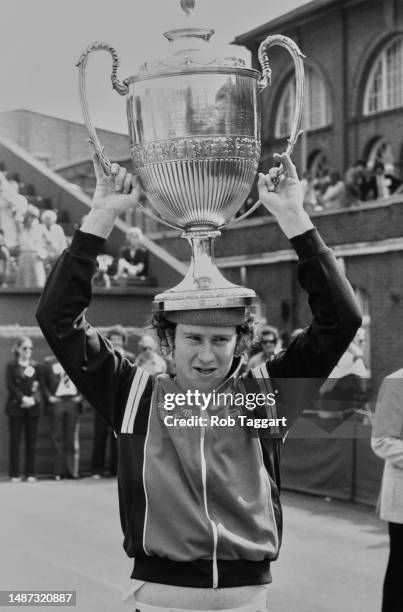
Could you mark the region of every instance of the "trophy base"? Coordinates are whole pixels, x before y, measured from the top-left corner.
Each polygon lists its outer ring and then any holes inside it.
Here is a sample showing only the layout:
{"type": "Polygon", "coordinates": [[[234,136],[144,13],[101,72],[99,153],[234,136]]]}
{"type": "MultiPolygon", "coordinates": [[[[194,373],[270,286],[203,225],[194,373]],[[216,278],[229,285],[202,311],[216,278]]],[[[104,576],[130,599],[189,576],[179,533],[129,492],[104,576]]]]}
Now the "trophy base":
{"type": "Polygon", "coordinates": [[[153,312],[162,312],[219,308],[250,307],[256,302],[256,295],[254,291],[246,288],[233,285],[232,287],[224,288],[218,288],[195,291],[167,291],[156,296],[152,304],[152,308],[153,312]]]}
{"type": "Polygon", "coordinates": [[[220,231],[209,228],[196,227],[188,230],[182,235],[189,241],[192,251],[190,267],[184,279],[175,287],[157,295],[154,300],[152,306],[153,312],[193,310],[225,308],[235,308],[251,306],[255,302],[256,295],[253,290],[229,282],[219,271],[214,261],[213,244],[216,237],[220,235],[220,231]]]}

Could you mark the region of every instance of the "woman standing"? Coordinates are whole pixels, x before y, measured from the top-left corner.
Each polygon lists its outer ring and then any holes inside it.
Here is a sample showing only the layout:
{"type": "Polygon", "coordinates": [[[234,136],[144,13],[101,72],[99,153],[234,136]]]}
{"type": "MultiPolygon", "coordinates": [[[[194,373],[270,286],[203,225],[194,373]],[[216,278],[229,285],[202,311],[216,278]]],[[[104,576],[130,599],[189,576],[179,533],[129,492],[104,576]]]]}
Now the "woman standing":
{"type": "Polygon", "coordinates": [[[36,481],[35,472],[35,448],[40,407],[39,368],[32,360],[32,353],[33,347],[31,339],[25,335],[17,339],[13,348],[14,360],[7,365],[6,372],[6,382],[8,393],[6,412],[9,417],[9,431],[10,435],[9,446],[9,474],[12,482],[18,482],[22,481],[20,469],[20,439],[23,432],[25,440],[25,468],[24,473],[28,482],[36,481]]]}
{"type": "Polygon", "coordinates": [[[29,205],[23,219],[23,223],[19,233],[19,252],[17,275],[16,282],[17,286],[27,288],[44,286],[46,278],[44,261],[47,257],[43,233],[39,223],[39,210],[34,205],[29,205]]]}

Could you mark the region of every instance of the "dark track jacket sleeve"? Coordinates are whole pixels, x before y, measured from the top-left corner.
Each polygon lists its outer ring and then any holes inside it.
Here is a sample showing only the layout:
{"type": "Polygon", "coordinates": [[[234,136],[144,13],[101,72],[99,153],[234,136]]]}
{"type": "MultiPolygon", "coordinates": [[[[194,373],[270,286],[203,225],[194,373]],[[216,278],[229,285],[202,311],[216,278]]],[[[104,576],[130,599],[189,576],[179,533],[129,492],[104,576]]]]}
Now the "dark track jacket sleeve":
{"type": "Polygon", "coordinates": [[[90,404],[99,411],[115,430],[119,429],[130,385],[136,369],[130,362],[113,349],[108,340],[87,322],[85,314],[92,297],[91,280],[97,268],[96,258],[106,240],[77,230],[70,246],[61,256],[54,267],[45,286],[37,311],[37,321],[52,351],[71,379],[90,404]]]}
{"type": "Polygon", "coordinates": [[[270,360],[267,365],[270,377],[278,390],[282,414],[287,417],[289,426],[312,401],[316,396],[321,385],[331,372],[351,342],[362,321],[362,317],[351,286],[344,275],[332,251],[325,244],[315,228],[291,240],[299,258],[298,279],[302,289],[308,293],[309,305],[313,315],[311,323],[290,345],[287,349],[270,360]]]}

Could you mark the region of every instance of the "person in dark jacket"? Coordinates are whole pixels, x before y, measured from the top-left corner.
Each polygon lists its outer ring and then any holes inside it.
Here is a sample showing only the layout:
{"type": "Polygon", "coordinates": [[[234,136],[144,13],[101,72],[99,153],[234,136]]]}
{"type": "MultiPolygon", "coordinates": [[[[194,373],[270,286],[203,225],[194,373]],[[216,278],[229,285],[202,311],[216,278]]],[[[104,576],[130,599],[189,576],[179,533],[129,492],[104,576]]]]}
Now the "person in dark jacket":
{"type": "MultiPolygon", "coordinates": [[[[117,472],[117,447],[116,440],[113,429],[105,418],[97,411],[95,411],[94,422],[94,432],[92,458],[92,475],[94,479],[99,479],[105,476],[116,476],[117,472]]],[[[134,363],[136,356],[125,349],[128,341],[127,333],[122,325],[115,325],[108,330],[106,337],[110,342],[113,349],[119,352],[124,357],[134,363]]]]}
{"type": "Polygon", "coordinates": [[[12,350],[14,355],[14,360],[6,365],[6,385],[8,393],[6,404],[6,412],[9,418],[9,475],[12,482],[18,482],[22,480],[20,468],[20,447],[21,438],[23,434],[25,441],[25,464],[24,475],[28,482],[36,482],[35,461],[35,451],[41,400],[40,387],[40,369],[32,358],[33,345],[31,339],[27,336],[22,336],[17,338],[12,350]]]}
{"type": "Polygon", "coordinates": [[[91,300],[91,280],[96,268],[96,257],[113,227],[114,219],[136,204],[135,182],[125,169],[113,163],[110,177],[105,176],[95,156],[97,182],[92,211],[51,273],[37,311],[38,322],[50,346],[82,393],[115,429],[119,450],[118,478],[121,522],[124,535],[124,549],[135,561],[132,576],[136,610],[184,609],[189,610],[241,609],[245,612],[266,611],[271,562],[277,558],[282,538],[282,515],[280,499],[280,450],[287,431],[318,390],[352,340],[362,320],[350,285],[304,210],[302,192],[294,165],[287,154],[276,157],[284,169],[274,168],[258,178],[259,199],[274,216],[299,256],[298,280],[308,294],[313,317],[310,325],[295,338],[288,348],[245,375],[239,375],[241,348],[250,335],[251,319],[242,307],[161,313],[153,319],[162,343],[173,351],[177,377],[159,375],[156,379],[124,359],[86,319],[85,314],[91,300]],[[256,405],[252,413],[226,399],[216,404],[212,397],[216,389],[242,398],[264,396],[264,405],[256,405]],[[170,419],[194,419],[202,414],[207,422],[197,427],[170,426],[170,419]],[[187,394],[185,403],[179,401],[181,393],[205,393],[205,408],[195,407],[187,394]],[[240,425],[213,427],[213,421],[220,417],[237,419],[240,425]],[[258,428],[263,421],[272,423],[270,435],[264,435],[258,428]],[[248,413],[255,415],[250,426],[241,426],[248,413]]]}
{"type": "Polygon", "coordinates": [[[73,479],[79,479],[79,455],[80,451],[79,440],[79,420],[82,409],[82,397],[74,384],[70,379],[59,362],[52,357],[47,357],[42,366],[42,387],[46,408],[50,419],[51,435],[55,453],[54,460],[54,479],[59,481],[63,477],[73,479]]]}

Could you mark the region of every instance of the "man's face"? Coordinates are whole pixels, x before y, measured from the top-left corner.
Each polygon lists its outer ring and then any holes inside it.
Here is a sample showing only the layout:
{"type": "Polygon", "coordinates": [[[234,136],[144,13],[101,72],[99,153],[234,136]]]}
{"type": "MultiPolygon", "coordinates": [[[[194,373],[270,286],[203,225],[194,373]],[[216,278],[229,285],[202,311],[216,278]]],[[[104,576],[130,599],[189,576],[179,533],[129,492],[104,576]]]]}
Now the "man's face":
{"type": "Polygon", "coordinates": [[[119,334],[111,334],[109,337],[110,343],[111,341],[112,346],[115,350],[122,351],[124,346],[123,337],[119,334]]]}
{"type": "Polygon", "coordinates": [[[270,357],[275,353],[275,349],[277,344],[277,338],[271,333],[267,333],[269,334],[264,334],[262,337],[261,344],[262,350],[264,354],[266,357],[270,357]]]}
{"type": "Polygon", "coordinates": [[[155,342],[153,338],[149,336],[144,336],[139,343],[139,348],[143,355],[144,356],[148,357],[149,356],[156,350],[156,346],[155,342]]]}
{"type": "Polygon", "coordinates": [[[356,344],[363,350],[366,342],[366,334],[365,329],[361,328],[359,328],[354,338],[353,342],[356,344]]]}
{"type": "Polygon", "coordinates": [[[176,328],[175,343],[175,360],[178,384],[184,389],[197,390],[204,392],[212,391],[227,374],[231,366],[237,341],[236,328],[232,326],[226,327],[205,326],[184,324],[178,324],[176,328]]]}
{"type": "Polygon", "coordinates": [[[127,242],[130,247],[134,249],[138,248],[139,247],[141,243],[140,238],[138,234],[133,232],[127,235],[127,242]]]}

